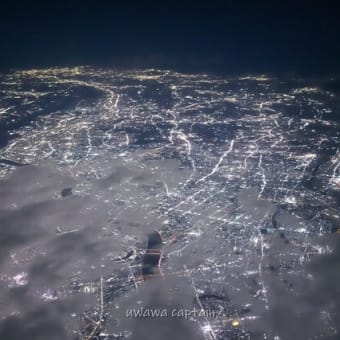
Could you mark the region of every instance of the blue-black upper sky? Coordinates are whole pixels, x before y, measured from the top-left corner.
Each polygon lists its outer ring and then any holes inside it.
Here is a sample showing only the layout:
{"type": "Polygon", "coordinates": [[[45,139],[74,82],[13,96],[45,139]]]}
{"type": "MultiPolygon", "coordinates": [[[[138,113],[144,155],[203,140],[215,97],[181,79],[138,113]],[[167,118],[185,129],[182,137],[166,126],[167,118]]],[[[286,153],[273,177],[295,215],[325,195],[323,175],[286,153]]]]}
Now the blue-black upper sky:
{"type": "Polygon", "coordinates": [[[213,1],[169,1],[165,0],[153,1],[103,1],[94,1],[26,1],[2,3],[0,16],[1,40],[0,65],[2,69],[21,67],[34,67],[88,64],[116,67],[164,67],[192,71],[213,71],[226,73],[271,72],[277,73],[288,72],[307,74],[333,74],[340,70],[339,31],[339,12],[335,3],[324,1],[213,1]]]}

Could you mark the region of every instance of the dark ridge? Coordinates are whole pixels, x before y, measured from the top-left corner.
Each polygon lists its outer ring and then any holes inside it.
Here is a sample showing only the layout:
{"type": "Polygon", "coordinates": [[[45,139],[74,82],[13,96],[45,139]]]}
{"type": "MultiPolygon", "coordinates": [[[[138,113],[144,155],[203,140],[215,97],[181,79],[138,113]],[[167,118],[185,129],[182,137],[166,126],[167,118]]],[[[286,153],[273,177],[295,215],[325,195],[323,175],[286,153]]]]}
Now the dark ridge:
{"type": "Polygon", "coordinates": [[[152,278],[155,276],[160,276],[161,274],[160,266],[160,262],[162,254],[161,250],[162,246],[162,240],[161,236],[158,231],[154,231],[154,232],[148,235],[147,248],[142,260],[142,273],[144,280],[152,278]]]}
{"type": "Polygon", "coordinates": [[[156,231],[154,231],[154,232],[148,235],[147,246],[147,250],[153,250],[158,249],[159,251],[162,247],[162,239],[160,233],[156,231]]]}

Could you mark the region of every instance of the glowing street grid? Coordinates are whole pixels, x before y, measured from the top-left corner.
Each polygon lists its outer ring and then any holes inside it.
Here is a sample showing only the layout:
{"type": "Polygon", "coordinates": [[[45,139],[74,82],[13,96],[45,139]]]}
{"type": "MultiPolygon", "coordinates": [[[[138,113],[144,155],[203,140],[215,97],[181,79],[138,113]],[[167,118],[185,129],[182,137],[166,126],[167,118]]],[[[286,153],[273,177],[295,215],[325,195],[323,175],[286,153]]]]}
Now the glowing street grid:
{"type": "MultiPolygon", "coordinates": [[[[112,248],[102,252],[97,264],[96,275],[84,276],[81,269],[86,266],[77,256],[69,259],[72,269],[62,286],[40,294],[46,304],[78,294],[92,295],[96,298],[85,312],[71,314],[81,325],[71,331],[82,339],[124,339],[132,336],[132,321],[123,322],[126,306],[147,307],[147,297],[153,294],[140,277],[140,266],[147,234],[156,228],[164,239],[162,269],[166,294],[176,303],[176,294],[184,290],[191,299],[188,307],[214,311],[218,317],[210,318],[197,316],[189,320],[197,330],[197,339],[281,339],[270,321],[270,314],[278,310],[278,295],[283,294],[288,300],[298,299],[313,278],[306,265],[315,255],[332,253],[332,249],[322,241],[325,236],[338,233],[340,225],[339,203],[340,177],[339,121],[336,117],[338,103],[335,95],[319,86],[300,79],[278,79],[267,76],[255,76],[224,78],[201,74],[192,75],[159,70],[123,71],[80,67],[19,71],[0,76],[0,126],[10,131],[0,150],[0,174],[4,182],[18,171],[47,165],[71,180],[72,188],[50,193],[50,200],[86,200],[79,210],[80,215],[100,215],[102,224],[93,225],[92,236],[96,242],[109,242],[112,248]]],[[[331,303],[318,310],[320,334],[313,334],[315,339],[337,334],[331,303]]],[[[12,276],[2,271],[1,280],[11,288],[28,284],[30,277],[24,269],[12,276]]],[[[75,220],[72,225],[56,225],[55,237],[68,237],[82,231],[83,225],[75,220]]],[[[12,251],[7,261],[13,268],[30,246],[12,251]]],[[[33,263],[36,256],[43,257],[47,249],[37,243],[28,262],[33,263]]],[[[2,209],[14,210],[21,208],[20,202],[10,201],[2,209]]]]}

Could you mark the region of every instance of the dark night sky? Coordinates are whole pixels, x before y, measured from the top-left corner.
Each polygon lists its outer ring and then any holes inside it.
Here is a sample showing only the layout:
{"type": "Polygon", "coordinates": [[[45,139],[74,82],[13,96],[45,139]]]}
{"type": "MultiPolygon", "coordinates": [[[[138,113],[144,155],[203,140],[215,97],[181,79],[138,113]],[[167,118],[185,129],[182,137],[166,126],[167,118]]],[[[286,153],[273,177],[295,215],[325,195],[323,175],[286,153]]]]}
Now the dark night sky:
{"type": "Polygon", "coordinates": [[[86,64],[109,66],[140,67],[167,67],[185,70],[209,70],[228,73],[265,72],[290,72],[306,74],[333,74],[339,72],[340,67],[339,34],[339,12],[334,3],[325,1],[265,1],[207,1],[203,2],[173,1],[160,0],[156,1],[97,1],[46,1],[42,2],[32,1],[11,2],[1,5],[1,50],[0,65],[2,69],[14,67],[48,66],[86,64]]]}

